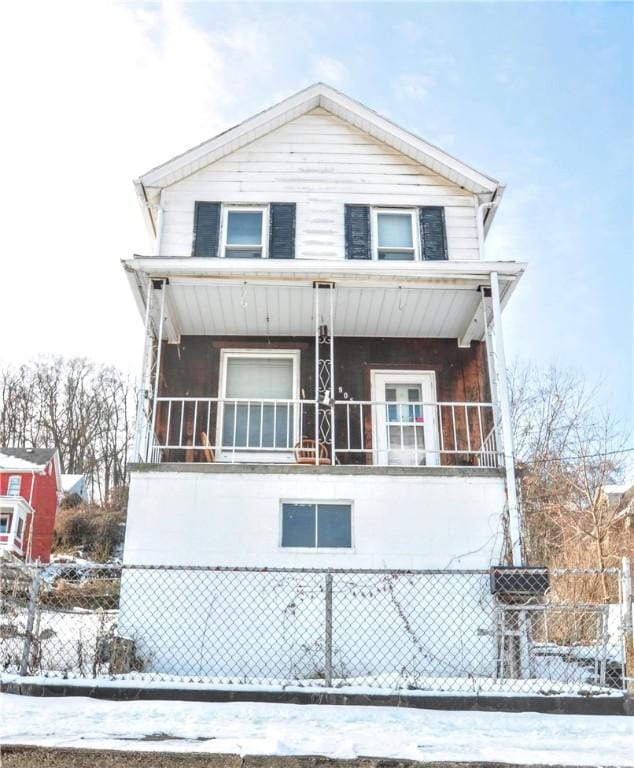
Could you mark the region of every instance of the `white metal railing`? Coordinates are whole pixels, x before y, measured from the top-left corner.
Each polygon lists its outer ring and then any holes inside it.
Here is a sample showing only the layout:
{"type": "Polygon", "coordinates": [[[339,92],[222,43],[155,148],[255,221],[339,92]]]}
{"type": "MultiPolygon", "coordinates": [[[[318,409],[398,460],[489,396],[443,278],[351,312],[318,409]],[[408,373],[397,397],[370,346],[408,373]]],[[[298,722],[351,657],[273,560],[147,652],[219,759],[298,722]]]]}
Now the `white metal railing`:
{"type": "Polygon", "coordinates": [[[338,427],[343,415],[344,429],[336,431],[344,437],[336,442],[334,452],[336,459],[346,456],[364,456],[375,465],[411,465],[415,466],[468,465],[483,467],[497,467],[499,463],[495,439],[493,407],[491,403],[475,402],[431,402],[357,401],[345,400],[335,402],[338,427]]]}
{"type": "Polygon", "coordinates": [[[265,399],[228,398],[158,397],[154,441],[148,455],[153,455],[157,448],[161,451],[162,460],[187,461],[292,461],[296,450],[300,448],[301,436],[305,434],[306,419],[314,407],[314,401],[269,398],[265,399]]]}
{"type": "Polygon", "coordinates": [[[275,399],[159,397],[156,403],[156,419],[147,450],[147,460],[154,463],[165,461],[184,462],[243,462],[323,464],[397,466],[470,466],[491,468],[500,466],[494,426],[493,406],[488,402],[410,402],[342,400],[326,403],[303,399],[275,399]],[[314,426],[325,411],[332,424],[332,440],[329,444],[320,443],[314,426]]]}

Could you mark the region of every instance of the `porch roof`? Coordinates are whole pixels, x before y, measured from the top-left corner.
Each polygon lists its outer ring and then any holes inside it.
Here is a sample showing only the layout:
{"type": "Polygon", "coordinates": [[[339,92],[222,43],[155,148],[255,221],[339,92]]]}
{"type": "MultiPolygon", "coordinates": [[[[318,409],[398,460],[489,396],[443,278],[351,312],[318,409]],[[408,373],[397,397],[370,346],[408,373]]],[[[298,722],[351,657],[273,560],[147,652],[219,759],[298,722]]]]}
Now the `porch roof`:
{"type": "MultiPolygon", "coordinates": [[[[483,337],[480,287],[489,287],[491,272],[498,272],[502,306],[508,301],[526,265],[518,262],[476,262],[378,263],[287,261],[263,260],[247,264],[223,259],[137,257],[123,262],[139,309],[144,316],[149,282],[166,280],[164,338],[174,343],[183,335],[289,336],[312,336],[315,328],[315,283],[334,283],[334,336],[363,336],[455,338],[464,345],[483,337]]],[[[330,311],[328,291],[320,291],[320,322],[329,324],[330,311]]],[[[157,331],[160,301],[153,301],[152,323],[157,331]]]]}

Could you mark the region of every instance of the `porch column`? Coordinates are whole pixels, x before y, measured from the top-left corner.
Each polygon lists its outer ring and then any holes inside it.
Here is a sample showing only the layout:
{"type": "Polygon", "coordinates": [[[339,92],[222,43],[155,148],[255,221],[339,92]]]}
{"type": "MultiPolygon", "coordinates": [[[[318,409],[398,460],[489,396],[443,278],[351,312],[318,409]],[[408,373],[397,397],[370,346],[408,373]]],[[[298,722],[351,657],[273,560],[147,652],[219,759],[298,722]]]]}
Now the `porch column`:
{"type": "Polygon", "coordinates": [[[315,344],[315,424],[316,464],[320,464],[320,443],[329,446],[332,464],[334,464],[334,452],[335,448],[334,431],[334,337],[333,333],[334,317],[334,283],[323,283],[315,282],[314,286],[315,344]],[[328,290],[329,302],[324,308],[323,313],[329,319],[323,323],[321,298],[323,290],[328,290]]]}
{"type": "Polygon", "coordinates": [[[481,286],[481,308],[483,319],[484,340],[487,363],[487,369],[490,386],[490,390],[494,424],[494,430],[497,450],[500,455],[503,444],[503,440],[500,409],[500,404],[497,385],[493,352],[494,339],[494,329],[489,326],[489,318],[491,298],[491,291],[489,287],[481,286]]]}
{"type": "Polygon", "coordinates": [[[490,274],[492,307],[494,327],[492,357],[497,395],[499,399],[499,407],[502,429],[502,445],[504,457],[508,509],[509,515],[509,533],[511,542],[513,565],[522,565],[521,530],[522,532],[521,519],[516,484],[511,412],[508,388],[506,365],[501,318],[501,310],[498,273],[494,271],[490,274]]]}
{"type": "Polygon", "coordinates": [[[151,372],[152,337],[151,322],[151,309],[153,297],[153,290],[151,279],[148,283],[146,295],[146,301],[144,331],[144,345],[140,376],[138,382],[134,449],[133,450],[133,461],[147,461],[148,415],[145,408],[151,386],[150,376],[151,372]]]}
{"type": "Polygon", "coordinates": [[[167,280],[163,279],[161,282],[157,281],[156,289],[161,291],[160,310],[160,315],[158,328],[156,358],[154,370],[154,385],[151,426],[150,433],[148,440],[148,459],[152,462],[155,438],[156,420],[157,413],[160,373],[163,333],[165,314],[165,301],[167,280]]]}

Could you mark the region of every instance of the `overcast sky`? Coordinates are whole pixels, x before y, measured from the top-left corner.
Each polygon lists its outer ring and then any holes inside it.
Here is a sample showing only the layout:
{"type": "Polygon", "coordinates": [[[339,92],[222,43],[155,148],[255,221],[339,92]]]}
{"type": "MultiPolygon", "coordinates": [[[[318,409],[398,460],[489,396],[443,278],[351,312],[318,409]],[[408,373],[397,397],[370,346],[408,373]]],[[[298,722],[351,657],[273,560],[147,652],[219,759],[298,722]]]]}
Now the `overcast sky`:
{"type": "Polygon", "coordinates": [[[529,261],[529,269],[506,314],[506,339],[512,357],[571,365],[605,380],[603,394],[625,422],[632,419],[632,3],[246,4],[191,3],[15,2],[3,3],[0,33],[3,91],[2,278],[0,363],[20,361],[44,352],[88,356],[138,373],[143,328],[118,261],[132,253],[151,253],[133,190],[132,178],[316,80],[326,81],[509,186],[489,240],[488,256],[529,261]]]}

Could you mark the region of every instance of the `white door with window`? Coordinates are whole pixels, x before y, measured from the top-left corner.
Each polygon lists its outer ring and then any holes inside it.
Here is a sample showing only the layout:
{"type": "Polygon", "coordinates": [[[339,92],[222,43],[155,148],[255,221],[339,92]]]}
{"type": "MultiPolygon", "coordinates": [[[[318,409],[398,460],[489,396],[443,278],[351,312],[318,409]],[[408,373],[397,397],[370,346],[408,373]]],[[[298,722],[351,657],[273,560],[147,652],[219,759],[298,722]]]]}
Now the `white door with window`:
{"type": "Polygon", "coordinates": [[[218,410],[218,431],[221,439],[219,458],[225,460],[268,461],[273,460],[283,461],[290,460],[296,440],[298,410],[294,402],[297,398],[299,361],[299,352],[245,351],[221,352],[220,406],[218,410]]]}
{"type": "Polygon", "coordinates": [[[374,463],[379,465],[426,466],[439,464],[435,376],[433,372],[373,371],[372,377],[373,429],[374,463]]]}

